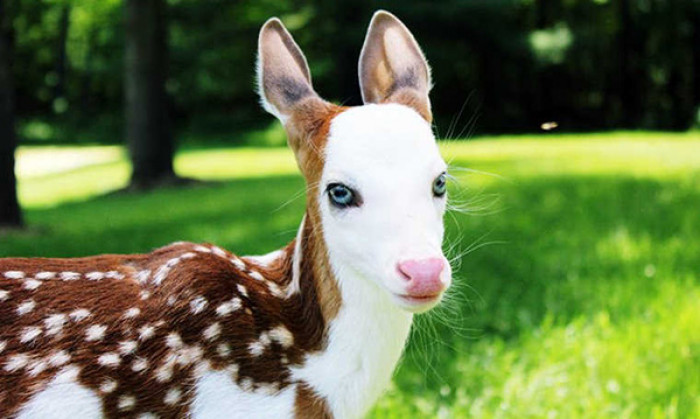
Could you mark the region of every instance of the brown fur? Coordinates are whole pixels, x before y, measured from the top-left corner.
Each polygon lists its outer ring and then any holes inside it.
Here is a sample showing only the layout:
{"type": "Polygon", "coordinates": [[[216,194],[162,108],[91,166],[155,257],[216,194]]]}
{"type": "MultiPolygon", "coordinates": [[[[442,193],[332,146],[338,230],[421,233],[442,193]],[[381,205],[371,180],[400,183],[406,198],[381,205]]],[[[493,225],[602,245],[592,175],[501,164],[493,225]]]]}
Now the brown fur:
{"type": "MultiPolygon", "coordinates": [[[[0,412],[12,416],[31,395],[45,387],[57,373],[68,365],[79,367],[78,381],[102,395],[105,417],[127,417],[146,412],[156,413],[163,417],[184,417],[188,411],[197,367],[206,365],[215,370],[230,370],[232,379],[244,388],[273,393],[293,384],[288,366],[303,364],[305,354],[322,349],[325,327],[313,270],[305,270],[301,280],[301,293],[282,298],[291,280],[293,241],[273,263],[266,267],[247,262],[242,269],[231,260],[242,260],[222,250],[202,251],[216,248],[187,243],[170,245],[147,255],[110,256],[76,259],[0,259],[0,274],[17,271],[24,273],[22,279],[2,278],[0,290],[9,292],[0,303],[0,342],[5,342],[0,361],[0,412]],[[50,315],[67,315],[60,331],[49,332],[47,321],[50,315]],[[223,316],[217,315],[217,309],[233,298],[240,300],[240,307],[223,316]],[[181,260],[172,267],[159,285],[153,283],[160,269],[175,258],[181,260]],[[18,354],[28,356],[27,364],[8,372],[7,367],[18,354]],[[272,331],[280,327],[289,331],[294,343],[290,347],[272,331]],[[106,326],[100,338],[89,341],[86,335],[89,327],[106,326]],[[40,327],[40,334],[27,342],[20,341],[27,327],[40,327]],[[101,365],[98,357],[112,353],[118,355],[118,365],[101,365]],[[182,394],[177,402],[169,405],[164,402],[167,393],[177,388],[182,394]],[[57,365],[49,365],[49,358],[60,351],[71,357],[57,365]],[[253,354],[250,347],[267,334],[261,355],[253,354]],[[134,406],[130,409],[119,409],[117,404],[125,397],[134,397],[134,406]],[[69,315],[77,309],[87,309],[90,314],[85,319],[74,320],[69,315]],[[18,307],[29,299],[35,302],[32,309],[20,315],[18,307]],[[58,276],[61,271],[79,273],[79,279],[63,280],[58,276]],[[90,273],[111,272],[112,278],[88,279],[90,273]],[[217,333],[208,339],[205,332],[215,323],[219,325],[217,333]],[[144,371],[133,371],[136,361],[148,362],[144,371]],[[57,272],[52,279],[36,279],[42,272],[57,272]],[[151,271],[146,281],[139,281],[139,272],[151,271]],[[136,342],[134,350],[124,350],[124,342],[136,342]],[[152,336],[143,336],[144,327],[153,327],[152,336]],[[104,391],[111,379],[117,385],[112,391],[104,391]],[[141,310],[138,314],[128,318],[129,309],[141,310]],[[254,272],[260,273],[265,280],[256,279],[254,272]]],[[[313,266],[314,241],[308,239],[310,227],[301,238],[309,243],[304,246],[302,260],[313,266]]]]}

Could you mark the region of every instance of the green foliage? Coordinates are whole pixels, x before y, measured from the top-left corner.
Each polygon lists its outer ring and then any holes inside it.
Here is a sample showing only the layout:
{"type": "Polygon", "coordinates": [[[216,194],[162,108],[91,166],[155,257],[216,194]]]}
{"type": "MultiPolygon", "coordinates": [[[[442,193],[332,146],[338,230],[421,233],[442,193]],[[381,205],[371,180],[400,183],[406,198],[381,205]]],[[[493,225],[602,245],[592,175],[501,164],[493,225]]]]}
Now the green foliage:
{"type": "MultiPolygon", "coordinates": [[[[537,131],[543,122],[556,121],[565,131],[619,128],[658,128],[684,130],[696,123],[700,104],[699,71],[700,7],[697,1],[650,2],[643,0],[600,1],[596,0],[448,0],[439,2],[346,0],[226,1],[169,0],[170,67],[167,84],[172,118],[179,132],[204,137],[264,127],[266,120],[254,91],[254,67],[258,29],[269,16],[281,16],[308,56],[316,88],[324,97],[350,105],[361,102],[357,79],[357,61],[368,21],[376,8],[385,8],[397,14],[415,34],[433,67],[434,87],[431,95],[439,126],[445,126],[464,107],[465,120],[479,117],[478,130],[490,132],[537,131]]],[[[93,132],[103,127],[93,123],[96,117],[114,121],[123,109],[123,73],[124,21],[121,0],[17,0],[13,11],[17,45],[14,64],[20,120],[60,116],[60,125],[51,141],[70,142],[81,136],[72,135],[76,127],[93,132]],[[62,21],[63,11],[68,10],[68,20],[62,21]],[[61,43],[62,28],[68,32],[61,43]]],[[[458,124],[452,136],[473,128],[474,121],[458,124]]],[[[109,143],[121,138],[120,129],[107,129],[109,143]]],[[[26,139],[39,140],[28,131],[26,139]]]]}
{"type": "MultiPolygon", "coordinates": [[[[697,215],[700,199],[700,134],[620,133],[599,135],[500,137],[442,144],[457,182],[450,186],[452,205],[465,211],[448,214],[447,245],[457,264],[455,285],[448,301],[434,313],[419,318],[405,358],[391,389],[369,416],[375,418],[435,417],[533,418],[550,417],[583,418],[690,418],[700,416],[700,305],[700,219],[697,215]]],[[[76,256],[107,252],[143,252],[175,240],[211,241],[243,254],[265,252],[291,241],[304,208],[303,185],[290,152],[283,149],[194,148],[182,151],[175,160],[178,173],[218,182],[185,189],[165,189],[146,194],[93,196],[126,185],[129,169],[120,147],[61,148],[25,147],[20,150],[20,188],[30,232],[9,234],[0,241],[0,256],[76,256]]]]}

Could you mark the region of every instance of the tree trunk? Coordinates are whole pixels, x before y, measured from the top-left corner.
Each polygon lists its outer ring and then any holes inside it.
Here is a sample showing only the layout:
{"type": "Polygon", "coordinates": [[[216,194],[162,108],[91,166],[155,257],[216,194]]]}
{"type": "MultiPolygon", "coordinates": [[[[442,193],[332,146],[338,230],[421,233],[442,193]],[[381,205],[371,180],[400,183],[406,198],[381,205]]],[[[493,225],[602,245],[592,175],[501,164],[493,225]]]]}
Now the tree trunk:
{"type": "Polygon", "coordinates": [[[175,177],[172,164],[174,144],[169,124],[167,96],[165,89],[168,56],[167,51],[167,24],[165,0],[127,0],[125,4],[126,23],[125,79],[127,139],[133,167],[131,182],[131,188],[148,188],[171,182],[175,177]]]}
{"type": "Polygon", "coordinates": [[[66,4],[62,6],[59,24],[59,30],[56,48],[57,48],[55,67],[54,71],[56,76],[56,83],[54,87],[54,92],[53,96],[54,102],[58,99],[65,97],[65,87],[68,62],[67,53],[67,43],[70,20],[70,4],[66,4]]]}
{"type": "Polygon", "coordinates": [[[16,180],[14,169],[15,163],[14,156],[16,145],[16,139],[14,123],[14,91],[11,61],[12,46],[13,42],[11,20],[8,15],[7,0],[0,0],[0,227],[16,227],[21,226],[22,222],[21,212],[17,201],[16,180]]]}

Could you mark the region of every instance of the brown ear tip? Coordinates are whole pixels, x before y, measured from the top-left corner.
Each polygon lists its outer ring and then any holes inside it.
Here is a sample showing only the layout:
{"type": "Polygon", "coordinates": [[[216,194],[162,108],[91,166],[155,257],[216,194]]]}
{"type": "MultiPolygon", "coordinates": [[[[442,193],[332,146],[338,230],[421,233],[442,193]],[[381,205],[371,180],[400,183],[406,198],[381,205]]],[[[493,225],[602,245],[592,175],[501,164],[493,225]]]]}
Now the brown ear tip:
{"type": "Polygon", "coordinates": [[[396,16],[388,11],[383,9],[378,9],[380,10],[375,11],[371,20],[372,23],[379,23],[383,21],[387,22],[391,22],[400,21],[396,16]]]}
{"type": "Polygon", "coordinates": [[[272,30],[278,31],[283,30],[284,32],[285,28],[284,25],[280,19],[276,17],[272,17],[267,20],[263,25],[261,29],[261,34],[267,31],[272,30]]]}

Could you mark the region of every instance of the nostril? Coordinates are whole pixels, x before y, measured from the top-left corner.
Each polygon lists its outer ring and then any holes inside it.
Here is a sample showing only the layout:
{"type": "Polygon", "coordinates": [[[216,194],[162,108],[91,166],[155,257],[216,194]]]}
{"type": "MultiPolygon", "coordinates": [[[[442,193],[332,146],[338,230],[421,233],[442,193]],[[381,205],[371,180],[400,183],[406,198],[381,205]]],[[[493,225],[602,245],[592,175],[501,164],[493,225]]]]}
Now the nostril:
{"type": "Polygon", "coordinates": [[[410,274],[410,270],[406,268],[404,264],[406,262],[400,262],[399,264],[398,262],[396,269],[400,276],[401,277],[406,280],[409,281],[412,279],[410,274]]]}

